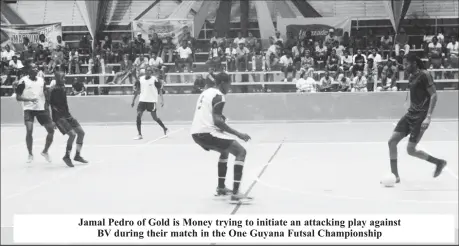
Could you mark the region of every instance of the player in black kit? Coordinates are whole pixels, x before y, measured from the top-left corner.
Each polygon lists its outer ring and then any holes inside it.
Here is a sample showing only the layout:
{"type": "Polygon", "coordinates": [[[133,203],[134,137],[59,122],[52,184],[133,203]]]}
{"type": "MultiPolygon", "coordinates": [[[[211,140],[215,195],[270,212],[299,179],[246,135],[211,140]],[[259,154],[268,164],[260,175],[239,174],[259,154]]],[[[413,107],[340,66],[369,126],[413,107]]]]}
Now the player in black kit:
{"type": "Polygon", "coordinates": [[[433,157],[425,152],[416,148],[418,143],[431,122],[431,117],[437,102],[437,95],[435,85],[431,74],[425,69],[422,61],[414,54],[410,54],[404,60],[405,71],[410,74],[409,80],[410,96],[410,106],[407,113],[402,117],[395,128],[393,133],[388,142],[389,147],[391,171],[396,177],[398,183],[400,183],[400,179],[397,166],[397,145],[406,136],[410,135],[407,150],[409,155],[425,160],[436,165],[433,177],[438,177],[447,163],[447,161],[433,157]]]}
{"type": "Polygon", "coordinates": [[[74,160],[83,163],[88,163],[80,154],[82,149],[83,141],[85,133],[79,123],[70,113],[67,101],[65,86],[65,73],[60,69],[55,72],[55,76],[56,84],[51,90],[49,99],[52,112],[52,118],[55,123],[57,127],[63,135],[67,134],[69,138],[68,138],[65,155],[63,159],[66,165],[70,167],[74,167],[74,166],[71,160],[70,155],[75,138],[76,136],[76,152],[74,160]]]}

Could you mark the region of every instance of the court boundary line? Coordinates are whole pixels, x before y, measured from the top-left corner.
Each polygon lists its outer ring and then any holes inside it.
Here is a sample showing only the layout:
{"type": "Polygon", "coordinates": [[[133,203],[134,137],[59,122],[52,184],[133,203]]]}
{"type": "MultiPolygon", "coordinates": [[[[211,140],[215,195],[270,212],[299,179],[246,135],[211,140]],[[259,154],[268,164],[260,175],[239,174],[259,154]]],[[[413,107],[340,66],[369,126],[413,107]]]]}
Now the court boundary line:
{"type": "MultiPolygon", "coordinates": [[[[267,169],[267,168],[276,156],[280,150],[284,143],[285,138],[284,138],[279,145],[270,158],[267,163],[268,164],[265,164],[260,172],[257,176],[252,182],[248,189],[247,190],[244,194],[246,196],[248,196],[251,191],[257,183],[258,181],[267,169]]],[[[237,203],[236,205],[230,214],[233,215],[235,215],[238,211],[242,204],[243,203],[237,203]]]]}
{"type": "MultiPolygon", "coordinates": [[[[355,123],[359,124],[378,123],[391,123],[398,118],[382,118],[380,119],[328,119],[306,120],[233,120],[229,119],[228,123],[239,124],[255,125],[278,124],[330,124],[355,123]]],[[[117,126],[132,125],[132,122],[127,122],[122,121],[118,122],[81,122],[81,124],[91,126],[117,126]]],[[[439,118],[435,119],[432,119],[432,122],[446,123],[453,122],[458,122],[459,119],[455,118],[439,118]]],[[[166,124],[173,125],[184,126],[188,126],[193,122],[189,121],[167,121],[166,124]]],[[[14,127],[23,126],[23,123],[2,123],[0,127],[14,127]]],[[[151,124],[157,124],[154,122],[142,122],[142,124],[150,125],[151,124]]]]}

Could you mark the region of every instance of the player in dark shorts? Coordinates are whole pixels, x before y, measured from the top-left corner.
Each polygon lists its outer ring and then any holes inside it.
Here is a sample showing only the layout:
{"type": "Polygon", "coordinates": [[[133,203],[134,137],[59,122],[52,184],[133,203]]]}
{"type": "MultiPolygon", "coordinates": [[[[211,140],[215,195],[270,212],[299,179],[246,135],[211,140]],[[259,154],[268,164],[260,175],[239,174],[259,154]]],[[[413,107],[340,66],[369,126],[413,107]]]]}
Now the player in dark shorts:
{"type": "Polygon", "coordinates": [[[81,157],[81,151],[85,134],[85,133],[79,123],[70,113],[68,105],[66,92],[65,85],[65,73],[60,69],[55,72],[55,78],[56,82],[55,86],[51,89],[50,94],[50,104],[52,112],[52,118],[60,132],[64,135],[68,135],[68,139],[65,154],[63,160],[67,166],[74,167],[70,155],[75,139],[76,137],[76,153],[73,160],[83,163],[88,163],[88,161],[81,157]]]}
{"type": "Polygon", "coordinates": [[[150,66],[147,66],[145,70],[145,75],[140,77],[138,81],[135,84],[134,96],[130,107],[134,107],[137,96],[139,96],[139,103],[137,109],[137,116],[136,123],[138,132],[138,136],[134,140],[139,140],[143,139],[141,128],[141,121],[143,114],[145,110],[151,113],[152,118],[160,125],[164,132],[164,135],[167,135],[168,129],[158,117],[156,112],[157,108],[158,100],[161,100],[160,104],[162,108],[164,105],[164,100],[162,90],[162,85],[158,78],[152,75],[154,69],[150,66]]]}
{"type": "Polygon", "coordinates": [[[232,194],[231,200],[238,202],[246,202],[252,199],[244,194],[239,193],[239,188],[242,177],[246,154],[246,149],[232,137],[228,133],[246,141],[251,139],[249,135],[237,131],[233,129],[226,124],[226,119],[223,115],[223,110],[225,103],[225,95],[229,90],[231,83],[228,75],[224,73],[219,73],[215,78],[215,87],[208,88],[200,95],[196,107],[193,122],[191,128],[192,139],[206,151],[212,150],[220,153],[218,164],[218,180],[217,195],[222,196],[232,194]],[[233,190],[227,189],[225,183],[227,169],[227,165],[229,154],[235,155],[234,171],[233,190]]]}
{"type": "Polygon", "coordinates": [[[49,148],[53,142],[54,132],[54,125],[49,115],[47,96],[48,92],[43,78],[37,77],[38,69],[35,64],[32,63],[28,71],[28,75],[20,79],[16,88],[16,97],[17,101],[22,102],[24,117],[24,123],[26,127],[26,143],[29,155],[27,161],[28,163],[32,162],[34,158],[32,148],[33,150],[33,128],[34,120],[36,117],[40,125],[44,126],[47,132],[46,141],[45,146],[41,154],[48,162],[52,162],[48,152],[49,148]]]}
{"type": "Polygon", "coordinates": [[[409,155],[425,160],[432,163],[436,166],[433,176],[434,178],[439,176],[447,163],[445,160],[436,158],[423,151],[416,148],[420,140],[431,122],[431,117],[437,102],[437,95],[435,85],[431,74],[425,69],[422,61],[414,54],[409,54],[404,60],[405,71],[410,74],[409,81],[410,93],[410,106],[407,113],[402,117],[395,128],[393,133],[388,142],[390,154],[390,164],[392,173],[396,176],[396,182],[400,184],[400,179],[397,164],[397,146],[400,141],[410,134],[407,150],[409,155]]]}

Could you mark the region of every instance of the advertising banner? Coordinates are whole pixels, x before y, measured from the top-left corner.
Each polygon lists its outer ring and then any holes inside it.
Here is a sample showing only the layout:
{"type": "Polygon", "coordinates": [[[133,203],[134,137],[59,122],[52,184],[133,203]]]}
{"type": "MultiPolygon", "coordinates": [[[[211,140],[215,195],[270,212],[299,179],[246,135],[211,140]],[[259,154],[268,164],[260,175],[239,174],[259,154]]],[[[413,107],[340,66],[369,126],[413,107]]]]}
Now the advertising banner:
{"type": "Polygon", "coordinates": [[[48,42],[53,43],[57,42],[57,36],[62,36],[62,27],[61,23],[53,23],[51,24],[29,25],[2,25],[1,32],[1,47],[9,45],[12,50],[19,52],[23,50],[23,38],[28,37],[32,45],[38,43],[39,37],[41,34],[45,34],[45,41],[48,42]]]}
{"type": "Polygon", "coordinates": [[[319,38],[323,38],[328,35],[330,29],[334,29],[334,34],[339,37],[343,36],[344,32],[351,34],[351,29],[352,19],[347,17],[332,17],[310,18],[287,18],[277,17],[277,28],[281,33],[282,37],[286,37],[288,32],[292,32],[294,36],[303,37],[307,31],[311,31],[312,36],[318,36],[319,38]]]}
{"type": "Polygon", "coordinates": [[[175,19],[165,19],[163,20],[145,20],[133,21],[132,27],[133,33],[133,37],[136,37],[139,32],[142,34],[142,38],[146,39],[150,39],[151,35],[155,32],[163,41],[167,35],[173,37],[173,42],[176,43],[183,37],[185,32],[190,32],[191,36],[194,36],[193,26],[193,20],[181,19],[183,20],[175,19]]]}

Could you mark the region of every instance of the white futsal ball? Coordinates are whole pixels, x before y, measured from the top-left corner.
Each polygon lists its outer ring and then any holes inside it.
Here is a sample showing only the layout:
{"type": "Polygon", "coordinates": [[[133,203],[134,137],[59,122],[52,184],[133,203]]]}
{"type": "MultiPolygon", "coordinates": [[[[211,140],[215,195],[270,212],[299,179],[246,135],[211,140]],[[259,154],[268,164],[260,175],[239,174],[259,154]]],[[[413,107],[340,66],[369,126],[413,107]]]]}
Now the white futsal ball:
{"type": "Polygon", "coordinates": [[[386,175],[382,178],[381,183],[384,187],[394,187],[396,182],[396,178],[394,174],[391,173],[386,175]]]}

